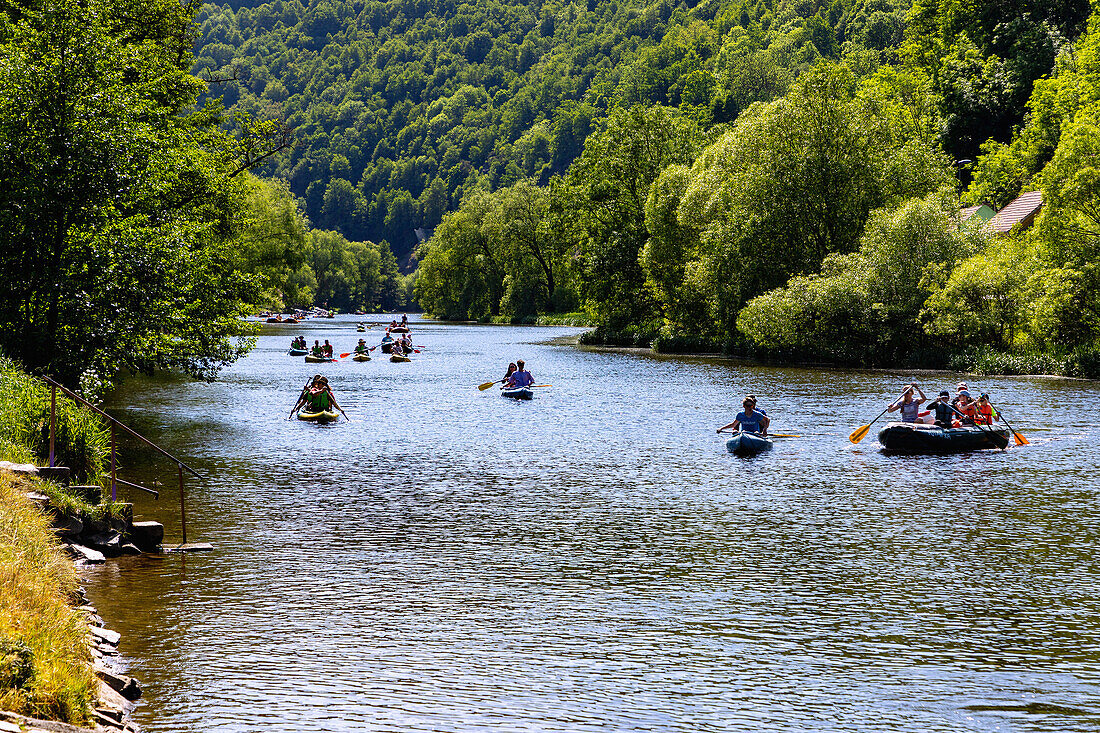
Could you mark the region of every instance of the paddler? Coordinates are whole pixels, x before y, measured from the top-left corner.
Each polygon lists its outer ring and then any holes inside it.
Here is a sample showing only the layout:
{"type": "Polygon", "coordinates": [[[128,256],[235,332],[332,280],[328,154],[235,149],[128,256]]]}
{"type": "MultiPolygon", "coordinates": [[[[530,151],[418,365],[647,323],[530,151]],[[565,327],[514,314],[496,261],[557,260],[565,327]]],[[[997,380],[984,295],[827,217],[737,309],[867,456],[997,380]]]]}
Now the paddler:
{"type": "Polygon", "coordinates": [[[359,354],[366,354],[368,351],[368,347],[366,346],[365,339],[360,338],[358,343],[354,349],[354,353],[359,354]]]}
{"type": "Polygon", "coordinates": [[[348,420],[347,416],[337,402],[325,376],[318,375],[313,380],[309,388],[305,391],[291,412],[291,418],[297,412],[300,406],[306,406],[310,413],[318,413],[328,411],[331,407],[337,410],[348,420]]]}
{"type": "Polygon", "coordinates": [[[311,355],[319,358],[323,357],[323,351],[319,341],[315,339],[314,345],[311,349],[311,355]]]}
{"type": "Polygon", "coordinates": [[[738,413],[734,421],[719,428],[716,432],[720,433],[728,429],[739,430],[766,436],[770,421],[769,416],[755,409],[755,400],[747,395],[742,404],[743,410],[738,413]]]}
{"type": "Polygon", "coordinates": [[[530,372],[525,369],[525,362],[522,360],[516,360],[517,369],[511,375],[505,383],[505,388],[510,389],[529,387],[535,382],[530,372]]]}
{"type": "Polygon", "coordinates": [[[927,399],[923,392],[915,382],[909,385],[903,392],[900,398],[888,406],[887,410],[891,412],[900,410],[901,414],[902,422],[911,423],[921,422],[920,417],[920,405],[924,403],[927,399]],[[913,395],[915,390],[921,397],[916,400],[913,395]]]}

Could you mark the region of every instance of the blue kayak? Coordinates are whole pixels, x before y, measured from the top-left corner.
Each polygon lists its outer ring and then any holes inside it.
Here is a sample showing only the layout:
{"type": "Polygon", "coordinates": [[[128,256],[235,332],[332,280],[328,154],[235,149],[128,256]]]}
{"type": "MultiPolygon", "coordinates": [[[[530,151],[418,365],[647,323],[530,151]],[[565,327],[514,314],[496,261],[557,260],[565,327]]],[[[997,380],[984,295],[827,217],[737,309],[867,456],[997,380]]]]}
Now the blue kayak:
{"type": "Polygon", "coordinates": [[[527,387],[511,388],[501,388],[501,395],[509,398],[523,400],[531,400],[533,396],[533,390],[527,387]]]}
{"type": "Polygon", "coordinates": [[[754,433],[742,431],[734,435],[731,439],[727,441],[727,447],[728,451],[736,455],[743,456],[749,456],[757,454],[772,448],[773,442],[770,438],[754,433]]]}

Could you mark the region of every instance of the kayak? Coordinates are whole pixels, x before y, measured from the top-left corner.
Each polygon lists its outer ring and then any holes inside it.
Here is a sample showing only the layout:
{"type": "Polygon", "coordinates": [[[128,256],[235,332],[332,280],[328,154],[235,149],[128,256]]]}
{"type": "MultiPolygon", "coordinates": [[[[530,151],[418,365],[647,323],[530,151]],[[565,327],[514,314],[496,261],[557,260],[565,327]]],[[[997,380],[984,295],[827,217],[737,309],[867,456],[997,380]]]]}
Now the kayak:
{"type": "Polygon", "coordinates": [[[533,396],[533,390],[528,387],[519,387],[515,388],[501,388],[501,396],[514,399],[525,400],[531,400],[533,396]]]}
{"type": "Polygon", "coordinates": [[[371,357],[366,354],[353,354],[352,360],[356,362],[363,362],[370,361],[371,357]]]}
{"type": "Polygon", "coordinates": [[[308,354],[305,357],[305,363],[321,363],[334,362],[336,361],[335,357],[319,357],[308,354]]]}
{"type": "Polygon", "coordinates": [[[886,452],[917,454],[934,454],[957,453],[983,449],[1004,449],[1008,444],[1010,432],[1006,427],[996,425],[988,426],[969,426],[953,428],[945,428],[932,425],[909,423],[888,423],[878,434],[878,439],[886,452]]]}
{"type": "Polygon", "coordinates": [[[727,448],[730,453],[741,456],[752,456],[771,449],[774,443],[771,439],[756,433],[743,431],[734,435],[731,439],[727,441],[727,448]]]}
{"type": "Polygon", "coordinates": [[[309,353],[308,349],[301,349],[292,347],[289,351],[289,355],[294,356],[299,356],[308,355],[309,353]]]}
{"type": "Polygon", "coordinates": [[[296,417],[300,420],[320,423],[326,423],[334,421],[338,419],[338,413],[332,410],[327,410],[319,412],[298,412],[296,417]]]}
{"type": "Polygon", "coordinates": [[[402,362],[411,362],[411,359],[409,357],[397,354],[391,354],[390,361],[395,363],[402,362]]]}

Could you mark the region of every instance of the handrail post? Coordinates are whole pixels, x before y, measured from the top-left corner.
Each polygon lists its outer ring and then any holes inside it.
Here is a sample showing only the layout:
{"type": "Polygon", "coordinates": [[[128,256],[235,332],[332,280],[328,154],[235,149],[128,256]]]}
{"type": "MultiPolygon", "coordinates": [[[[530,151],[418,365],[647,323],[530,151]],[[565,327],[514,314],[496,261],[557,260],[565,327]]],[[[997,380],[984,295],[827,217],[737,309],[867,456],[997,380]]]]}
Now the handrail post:
{"type": "Polygon", "coordinates": [[[178,464],[178,475],[180,495],[181,520],[182,534],[182,544],[187,545],[186,511],[185,506],[184,484],[183,469],[182,464],[178,464]]]}
{"type": "Polygon", "coordinates": [[[51,386],[51,399],[50,416],[49,439],[49,467],[55,467],[55,443],[56,421],[56,399],[57,391],[56,386],[51,386]]]}
{"type": "Polygon", "coordinates": [[[110,434],[110,439],[111,461],[110,465],[111,485],[111,498],[112,502],[117,500],[116,464],[116,456],[115,433],[114,423],[111,423],[110,434]]]}

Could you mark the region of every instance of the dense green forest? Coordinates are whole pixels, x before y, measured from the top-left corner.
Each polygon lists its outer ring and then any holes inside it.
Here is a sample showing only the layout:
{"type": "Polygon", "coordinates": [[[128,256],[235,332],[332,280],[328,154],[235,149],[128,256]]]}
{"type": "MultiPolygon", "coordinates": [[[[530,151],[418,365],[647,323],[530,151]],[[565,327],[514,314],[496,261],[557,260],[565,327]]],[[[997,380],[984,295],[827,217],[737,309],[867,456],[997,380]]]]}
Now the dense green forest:
{"type": "Polygon", "coordinates": [[[414,295],[424,309],[443,318],[523,321],[574,311],[597,326],[590,340],[849,363],[914,364],[1093,374],[1099,369],[1100,312],[1094,148],[1100,146],[1100,23],[1087,2],[919,0],[742,0],[736,4],[608,1],[453,4],[423,0],[329,0],[180,5],[176,0],[56,0],[7,4],[0,12],[0,248],[0,349],[28,368],[91,384],[122,369],[173,368],[208,377],[249,347],[239,317],[260,307],[404,308],[414,295]],[[1034,228],[1000,237],[963,223],[957,213],[968,202],[1002,207],[1022,191],[1038,189],[1046,203],[1034,228]]]}
{"type": "Polygon", "coordinates": [[[349,241],[340,233],[313,230],[285,185],[256,178],[248,172],[291,143],[284,127],[262,118],[227,114],[216,100],[202,101],[207,85],[192,75],[195,8],[172,0],[84,0],[80,2],[8,3],[0,7],[0,277],[0,351],[33,373],[46,373],[95,393],[121,372],[167,368],[207,378],[251,348],[243,317],[260,307],[306,305],[327,300],[331,306],[402,307],[408,300],[410,280],[398,273],[396,259],[385,244],[349,241]]]}
{"type": "Polygon", "coordinates": [[[1000,1],[979,6],[955,0],[877,0],[700,2],[554,2],[454,4],[424,0],[277,2],[202,6],[194,67],[232,111],[293,127],[298,144],[265,160],[263,172],[285,180],[311,221],[347,237],[388,243],[402,262],[417,266],[415,294],[424,310],[448,319],[533,321],[543,314],[578,311],[598,326],[589,341],[654,345],[662,349],[718,349],[770,358],[1087,373],[1096,370],[1100,307],[1093,257],[1089,166],[1096,29],[1088,2],[1000,1]],[[958,211],[969,202],[1001,207],[1031,188],[1043,190],[1045,205],[1037,227],[1002,238],[961,222],[958,211]]]}

